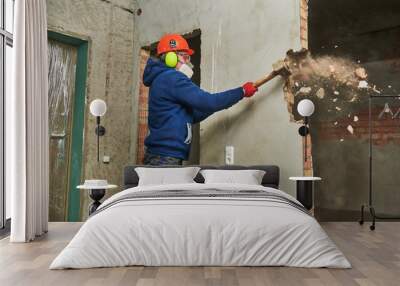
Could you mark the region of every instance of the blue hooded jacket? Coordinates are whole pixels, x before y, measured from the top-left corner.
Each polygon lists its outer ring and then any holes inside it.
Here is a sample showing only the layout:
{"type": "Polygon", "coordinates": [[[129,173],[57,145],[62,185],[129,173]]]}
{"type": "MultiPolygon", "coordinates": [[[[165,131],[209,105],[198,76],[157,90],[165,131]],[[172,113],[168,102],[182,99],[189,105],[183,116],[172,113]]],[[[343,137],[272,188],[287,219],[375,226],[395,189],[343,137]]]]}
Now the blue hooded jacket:
{"type": "Polygon", "coordinates": [[[143,84],[149,87],[149,99],[148,106],[149,110],[148,119],[149,133],[145,140],[146,151],[153,154],[172,157],[187,160],[190,150],[190,145],[192,137],[192,124],[199,122],[203,120],[215,112],[228,108],[238,102],[243,98],[243,90],[241,87],[223,92],[219,93],[211,94],[201,89],[196,85],[185,75],[175,69],[167,67],[163,62],[151,59],[149,59],[146,65],[143,76],[143,84]]]}

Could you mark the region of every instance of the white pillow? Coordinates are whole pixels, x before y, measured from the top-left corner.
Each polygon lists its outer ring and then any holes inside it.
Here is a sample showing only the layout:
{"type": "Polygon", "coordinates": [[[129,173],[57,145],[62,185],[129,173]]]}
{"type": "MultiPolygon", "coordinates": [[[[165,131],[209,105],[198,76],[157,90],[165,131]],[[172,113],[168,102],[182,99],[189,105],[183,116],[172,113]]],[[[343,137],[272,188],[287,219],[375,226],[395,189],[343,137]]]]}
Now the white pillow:
{"type": "Polygon", "coordinates": [[[201,168],[197,167],[193,167],[171,168],[154,168],[138,167],[134,169],[138,175],[139,179],[138,186],[155,185],[174,184],[195,183],[194,179],[201,168]]]}
{"type": "Polygon", "coordinates": [[[266,172],[261,170],[221,170],[208,169],[200,171],[200,172],[204,178],[206,183],[229,183],[242,184],[257,185],[261,185],[264,176],[266,172]]]}

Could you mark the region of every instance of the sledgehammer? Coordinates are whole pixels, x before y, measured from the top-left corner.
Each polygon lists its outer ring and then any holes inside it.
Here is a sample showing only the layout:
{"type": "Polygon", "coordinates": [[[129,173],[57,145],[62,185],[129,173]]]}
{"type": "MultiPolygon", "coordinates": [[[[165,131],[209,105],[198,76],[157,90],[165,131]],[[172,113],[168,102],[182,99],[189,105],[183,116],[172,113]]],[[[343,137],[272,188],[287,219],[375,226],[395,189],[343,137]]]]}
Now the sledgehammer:
{"type": "Polygon", "coordinates": [[[289,66],[285,60],[279,60],[279,61],[273,64],[273,71],[262,78],[254,82],[254,86],[258,88],[260,86],[271,80],[277,76],[280,75],[284,77],[286,77],[290,75],[291,73],[289,67],[289,66]]]}

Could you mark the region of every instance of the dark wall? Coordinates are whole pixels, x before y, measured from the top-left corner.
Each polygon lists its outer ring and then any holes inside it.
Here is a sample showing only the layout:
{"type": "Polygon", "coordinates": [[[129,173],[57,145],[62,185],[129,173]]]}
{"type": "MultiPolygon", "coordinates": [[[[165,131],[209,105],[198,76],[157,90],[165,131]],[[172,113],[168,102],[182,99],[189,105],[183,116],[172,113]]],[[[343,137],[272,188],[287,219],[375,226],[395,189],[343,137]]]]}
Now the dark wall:
{"type": "MultiPolygon", "coordinates": [[[[201,60],[201,30],[197,30],[186,36],[188,41],[189,45],[195,52],[191,57],[191,61],[194,66],[193,70],[194,72],[192,80],[196,85],[200,86],[201,82],[201,72],[200,68],[201,60]]],[[[192,127],[192,138],[191,149],[188,161],[185,163],[191,165],[200,163],[200,124],[194,124],[192,127]]]]}
{"type": "MultiPolygon", "coordinates": [[[[400,94],[400,1],[392,0],[379,1],[341,0],[309,0],[309,45],[312,55],[332,55],[347,58],[364,66],[369,74],[368,82],[380,89],[381,94],[400,94]]],[[[351,103],[338,102],[338,105],[346,105],[344,111],[325,116],[332,105],[332,96],[322,100],[315,98],[317,110],[312,119],[313,161],[315,175],[323,177],[324,181],[315,185],[316,215],[320,220],[358,220],[359,208],[368,198],[368,96],[364,95],[359,101],[351,103]],[[346,128],[350,124],[354,129],[353,135],[346,128]],[[354,116],[358,117],[358,121],[354,122],[354,116]]],[[[375,123],[373,151],[374,165],[373,173],[374,183],[374,201],[380,214],[400,215],[400,192],[397,190],[400,184],[400,177],[397,173],[400,169],[400,119],[386,118],[375,123]]],[[[373,102],[373,119],[377,120],[387,100],[379,99],[373,102]]],[[[400,107],[399,100],[387,101],[394,112],[400,107]]]]}
{"type": "Polygon", "coordinates": [[[395,55],[397,50],[395,46],[384,45],[384,42],[399,39],[398,35],[400,27],[400,1],[396,0],[386,0],[382,1],[374,0],[366,0],[362,1],[356,0],[337,0],[333,1],[325,0],[311,0],[309,3],[310,10],[309,19],[309,33],[310,49],[316,53],[322,53],[326,52],[333,53],[337,51],[341,53],[345,50],[346,54],[351,55],[356,59],[369,60],[380,60],[395,55]],[[334,49],[334,45],[339,45],[339,50],[334,49]]]}

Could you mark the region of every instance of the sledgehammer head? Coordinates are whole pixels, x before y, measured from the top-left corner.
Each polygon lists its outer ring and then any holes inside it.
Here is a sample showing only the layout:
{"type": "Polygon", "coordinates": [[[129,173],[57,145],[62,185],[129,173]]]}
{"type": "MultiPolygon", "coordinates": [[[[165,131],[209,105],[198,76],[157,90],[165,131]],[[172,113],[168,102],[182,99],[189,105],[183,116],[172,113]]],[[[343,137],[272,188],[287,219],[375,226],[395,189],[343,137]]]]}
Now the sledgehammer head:
{"type": "Polygon", "coordinates": [[[285,60],[280,60],[278,61],[272,65],[274,73],[278,74],[284,77],[289,76],[291,73],[289,69],[289,65],[287,64],[285,60]]]}

